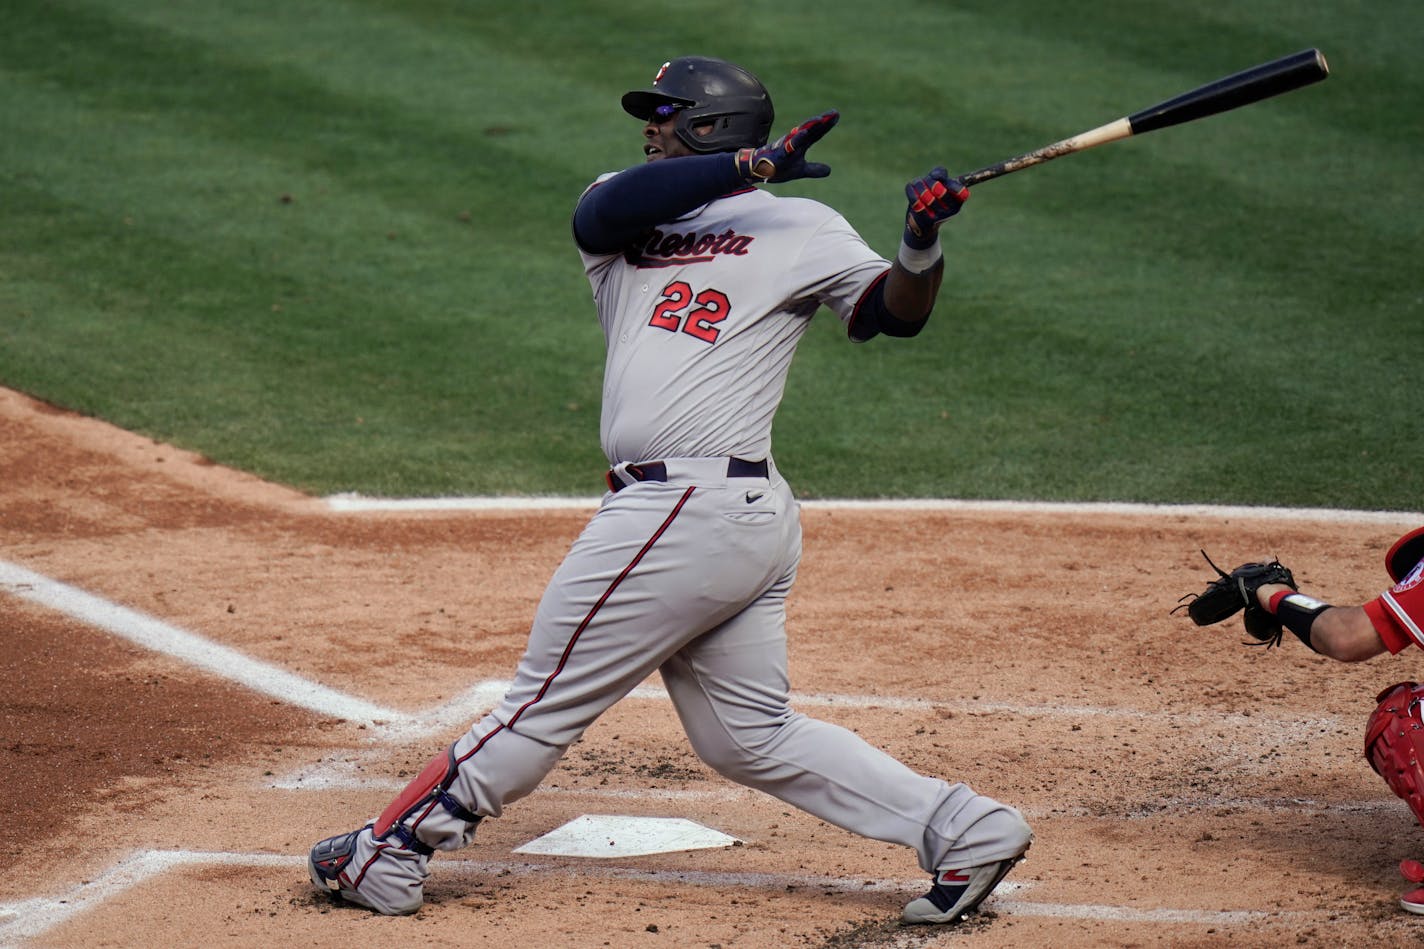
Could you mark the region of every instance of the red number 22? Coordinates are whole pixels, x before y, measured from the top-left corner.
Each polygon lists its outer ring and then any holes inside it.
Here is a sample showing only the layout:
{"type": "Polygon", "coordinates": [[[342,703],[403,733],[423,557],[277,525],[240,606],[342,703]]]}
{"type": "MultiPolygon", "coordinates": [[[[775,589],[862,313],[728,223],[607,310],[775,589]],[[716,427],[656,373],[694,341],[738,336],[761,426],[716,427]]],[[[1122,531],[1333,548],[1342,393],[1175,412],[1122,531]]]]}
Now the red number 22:
{"type": "Polygon", "coordinates": [[[675,281],[668,284],[661,292],[661,301],[657,304],[649,321],[650,325],[674,332],[680,331],[709,343],[715,342],[720,331],[715,325],[726,319],[731,305],[726,295],[715,289],[704,290],[694,296],[692,289],[686,282],[675,281]],[[685,313],[695,302],[696,307],[685,313]]]}

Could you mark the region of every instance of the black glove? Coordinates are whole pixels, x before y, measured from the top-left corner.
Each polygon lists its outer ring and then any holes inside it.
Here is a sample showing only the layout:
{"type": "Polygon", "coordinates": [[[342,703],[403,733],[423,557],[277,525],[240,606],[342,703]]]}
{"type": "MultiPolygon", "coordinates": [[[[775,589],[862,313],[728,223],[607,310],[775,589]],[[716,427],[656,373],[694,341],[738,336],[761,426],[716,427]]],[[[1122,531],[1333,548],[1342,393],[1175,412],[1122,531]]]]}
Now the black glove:
{"type": "Polygon", "coordinates": [[[1260,587],[1271,584],[1283,584],[1298,591],[1292,572],[1277,560],[1266,563],[1257,562],[1242,564],[1229,573],[1222,570],[1202,551],[1203,556],[1218,575],[1200,594],[1186,594],[1171,613],[1184,608],[1198,627],[1216,624],[1243,610],[1243,623],[1247,633],[1257,640],[1256,644],[1279,645],[1283,631],[1281,625],[1271,613],[1261,607],[1255,593],[1260,587]]]}

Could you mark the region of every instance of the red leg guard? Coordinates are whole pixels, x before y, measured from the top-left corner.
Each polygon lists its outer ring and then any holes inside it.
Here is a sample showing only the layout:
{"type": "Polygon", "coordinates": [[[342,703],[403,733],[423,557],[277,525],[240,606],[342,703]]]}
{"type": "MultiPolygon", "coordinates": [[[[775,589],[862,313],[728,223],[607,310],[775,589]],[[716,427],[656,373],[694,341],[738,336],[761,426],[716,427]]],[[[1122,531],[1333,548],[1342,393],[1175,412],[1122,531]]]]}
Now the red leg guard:
{"type": "Polygon", "coordinates": [[[1408,804],[1420,823],[1424,825],[1424,752],[1424,720],[1421,716],[1421,703],[1424,699],[1424,686],[1413,682],[1400,682],[1382,691],[1378,697],[1379,705],[1368,721],[1365,739],[1365,755],[1374,770],[1384,778],[1391,790],[1408,804]]]}
{"type": "Polygon", "coordinates": [[[443,781],[451,770],[452,748],[447,748],[431,758],[421,771],[391,803],[382,812],[373,826],[373,835],[377,840],[385,839],[392,827],[420,804],[436,802],[432,794],[439,785],[443,791],[443,781]]]}
{"type": "MultiPolygon", "coordinates": [[[[415,833],[423,820],[438,808],[455,819],[473,827],[482,819],[452,797],[448,791],[458,776],[458,765],[455,758],[455,746],[453,742],[448,748],[433,757],[399,795],[381,813],[372,827],[372,834],[378,840],[384,840],[392,833],[409,847],[418,851],[430,849],[430,845],[419,840],[415,833]]],[[[463,832],[459,835],[467,842],[463,832]]]]}

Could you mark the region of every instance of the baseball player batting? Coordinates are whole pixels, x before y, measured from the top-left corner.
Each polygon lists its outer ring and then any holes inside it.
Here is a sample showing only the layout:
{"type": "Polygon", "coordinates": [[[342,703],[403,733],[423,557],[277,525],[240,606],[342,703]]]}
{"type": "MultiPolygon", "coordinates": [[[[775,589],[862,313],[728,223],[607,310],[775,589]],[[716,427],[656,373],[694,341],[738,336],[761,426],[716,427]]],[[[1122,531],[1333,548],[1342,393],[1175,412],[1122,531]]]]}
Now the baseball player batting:
{"type": "MultiPolygon", "coordinates": [[[[1364,661],[1385,653],[1398,654],[1412,644],[1424,649],[1424,526],[1403,534],[1385,554],[1385,568],[1394,586],[1362,605],[1333,606],[1300,592],[1291,571],[1277,561],[1245,563],[1228,572],[1216,567],[1217,576],[1202,593],[1185,597],[1180,604],[1198,626],[1214,625],[1242,611],[1244,628],[1256,645],[1279,646],[1287,629],[1310,650],[1341,662],[1364,661]]],[[[1422,826],[1424,817],[1424,684],[1405,680],[1381,690],[1365,729],[1364,754],[1371,766],[1409,806],[1422,826]]],[[[1414,886],[1399,898],[1402,909],[1424,916],[1424,862],[1410,859],[1401,862],[1400,873],[1414,886]]]]}
{"type": "Polygon", "coordinates": [[[802,554],[798,504],[772,457],[771,428],[798,342],[822,306],[839,317],[852,341],[916,336],[931,314],[944,269],[938,231],[969,195],[942,167],[909,183],[902,244],[893,262],[876,255],[840,214],[813,200],[778,196],[761,186],[830,174],[807,154],[839,121],[833,110],[807,120],[768,145],[774,115],[770,95],[755,75],[727,61],[692,56],[662,64],[651,86],[622,96],[622,108],[641,122],[643,164],[599,177],[580,196],[571,223],[607,345],[600,439],[610,465],[603,501],[551,579],[539,605],[511,689],[492,711],[443,751],[370,823],[316,844],[308,861],[314,884],[386,915],[417,911],[431,855],[471,844],[478,824],[532,791],[598,716],[657,670],[696,753],[717,772],[849,831],[911,848],[932,880],[928,892],[904,907],[908,923],[952,923],[976,908],[1028,849],[1033,835],[1018,811],[959,784],[919,774],[849,731],[791,710],[784,609],[802,554]]]}

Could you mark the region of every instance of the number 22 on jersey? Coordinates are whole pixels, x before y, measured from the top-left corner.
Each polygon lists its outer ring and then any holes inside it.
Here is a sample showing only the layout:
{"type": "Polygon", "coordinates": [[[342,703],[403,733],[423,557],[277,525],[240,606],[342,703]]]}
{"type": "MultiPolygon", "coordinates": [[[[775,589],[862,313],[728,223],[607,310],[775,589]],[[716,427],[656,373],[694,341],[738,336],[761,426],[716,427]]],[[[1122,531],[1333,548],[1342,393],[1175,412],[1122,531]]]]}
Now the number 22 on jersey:
{"type": "Polygon", "coordinates": [[[664,287],[648,324],[672,332],[681,332],[709,343],[714,343],[720,332],[716,325],[726,319],[731,305],[726,295],[716,289],[706,289],[695,294],[689,284],[682,281],[673,281],[664,287]]]}

